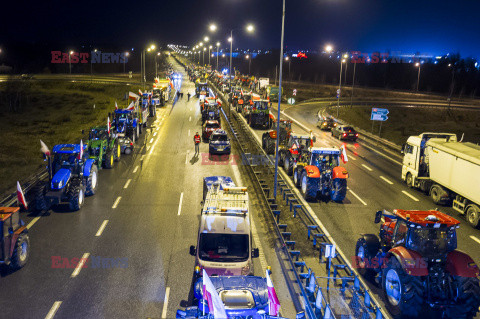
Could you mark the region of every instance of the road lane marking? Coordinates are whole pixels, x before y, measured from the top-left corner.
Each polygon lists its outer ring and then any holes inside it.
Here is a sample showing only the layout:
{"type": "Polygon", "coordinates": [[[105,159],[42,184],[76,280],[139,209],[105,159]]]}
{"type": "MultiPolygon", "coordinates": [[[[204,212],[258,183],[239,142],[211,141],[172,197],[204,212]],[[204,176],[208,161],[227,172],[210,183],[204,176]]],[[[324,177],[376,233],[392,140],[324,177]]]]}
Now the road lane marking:
{"type": "Polygon", "coordinates": [[[150,143],[154,142],[153,141],[153,137],[152,137],[149,142],[150,143]]]}
{"type": "Polygon", "coordinates": [[[154,132],[153,134],[154,138],[157,134],[157,132],[154,132]]]}
{"type": "Polygon", "coordinates": [[[129,185],[131,181],[131,179],[128,179],[125,184],[123,188],[125,189],[128,188],[129,185]]]}
{"type": "Polygon", "coordinates": [[[402,191],[402,193],[409,197],[413,200],[415,201],[419,201],[419,199],[418,199],[412,195],[405,191],[402,191]]]}
{"type": "Polygon", "coordinates": [[[170,287],[166,287],[164,302],[162,313],[161,319],[162,318],[167,318],[167,313],[168,301],[169,297],[170,287]]]}
{"type": "Polygon", "coordinates": [[[402,163],[394,159],[383,153],[379,151],[374,148],[370,147],[365,144],[360,145],[380,155],[401,166],[403,165],[402,163]]]}
{"type": "Polygon", "coordinates": [[[380,178],[386,182],[391,185],[394,183],[392,182],[386,178],[382,176],[379,176],[380,178]]]}
{"type": "Polygon", "coordinates": [[[183,193],[184,195],[183,191],[180,196],[179,206],[178,211],[178,215],[180,215],[182,206],[183,198],[183,193]]]}
{"type": "Polygon", "coordinates": [[[188,162],[189,155],[189,151],[188,149],[186,153],[186,158],[185,163],[187,166],[188,162]]]}
{"type": "Polygon", "coordinates": [[[188,135],[189,137],[191,132],[189,128],[188,133],[188,135]]]}
{"type": "Polygon", "coordinates": [[[136,173],[138,170],[139,166],[137,165],[133,171],[133,173],[136,173]]]}
{"type": "Polygon", "coordinates": [[[352,155],[348,155],[347,158],[350,159],[354,160],[354,161],[358,160],[352,155]]]}
{"type": "Polygon", "coordinates": [[[480,239],[478,239],[478,238],[474,236],[470,236],[470,238],[480,244],[480,239]]]}
{"type": "Polygon", "coordinates": [[[62,301],[55,301],[54,303],[47,314],[45,318],[46,319],[52,319],[55,315],[59,308],[62,303],[62,301]]]}
{"type": "Polygon", "coordinates": [[[190,122],[192,118],[192,117],[190,115],[189,120],[190,122]]]}
{"type": "Polygon", "coordinates": [[[117,207],[122,197],[120,195],[115,201],[112,207],[112,209],[118,208],[117,207]]]}
{"type": "Polygon", "coordinates": [[[349,188],[347,186],[347,188],[352,194],[353,195],[364,205],[367,206],[367,203],[361,199],[358,195],[349,188]]]}
{"type": "Polygon", "coordinates": [[[363,167],[371,172],[372,171],[373,171],[371,168],[364,164],[362,164],[363,167]]]}
{"type": "Polygon", "coordinates": [[[36,217],[25,227],[28,229],[30,229],[40,218],[41,217],[36,217]]]}
{"type": "Polygon", "coordinates": [[[101,236],[101,235],[103,232],[109,220],[104,220],[97,232],[95,236],[97,237],[101,236]]]}
{"type": "Polygon", "coordinates": [[[87,261],[89,257],[90,253],[84,253],[82,257],[78,263],[73,273],[72,272],[71,278],[75,278],[80,272],[80,271],[84,265],[87,261]]]}
{"type": "Polygon", "coordinates": [[[151,148],[149,154],[150,156],[152,154],[156,144],[154,144],[151,148]]]}
{"type": "MultiPolygon", "coordinates": [[[[146,149],[147,153],[149,151],[150,147],[151,146],[147,146],[146,149]]],[[[143,160],[143,159],[144,158],[140,159],[143,160]]]]}

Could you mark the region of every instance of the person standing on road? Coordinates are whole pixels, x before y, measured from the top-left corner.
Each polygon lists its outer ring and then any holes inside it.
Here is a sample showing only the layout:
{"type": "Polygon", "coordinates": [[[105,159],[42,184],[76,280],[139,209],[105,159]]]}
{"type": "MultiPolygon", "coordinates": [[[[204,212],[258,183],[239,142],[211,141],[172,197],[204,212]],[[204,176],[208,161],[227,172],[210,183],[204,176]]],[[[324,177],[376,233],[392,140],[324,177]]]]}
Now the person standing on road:
{"type": "Polygon", "coordinates": [[[191,96],[189,92],[187,94],[187,101],[191,100],[190,99],[190,95],[191,96]]]}
{"type": "Polygon", "coordinates": [[[195,154],[199,154],[199,145],[201,141],[201,138],[198,132],[197,131],[194,137],[195,149],[195,154]]]}

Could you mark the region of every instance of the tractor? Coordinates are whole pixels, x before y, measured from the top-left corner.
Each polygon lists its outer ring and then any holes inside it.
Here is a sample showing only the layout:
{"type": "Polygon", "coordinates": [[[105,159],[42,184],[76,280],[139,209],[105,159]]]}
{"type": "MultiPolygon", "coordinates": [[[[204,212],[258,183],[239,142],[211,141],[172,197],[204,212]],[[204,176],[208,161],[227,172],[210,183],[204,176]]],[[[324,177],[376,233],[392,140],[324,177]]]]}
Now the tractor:
{"type": "Polygon", "coordinates": [[[121,154],[121,149],[116,136],[111,130],[109,135],[107,126],[92,127],[89,134],[89,139],[87,145],[88,158],[94,159],[97,166],[99,168],[103,167],[108,169],[113,168],[114,162],[119,162],[121,154]]]}
{"type": "Polygon", "coordinates": [[[308,152],[308,149],[313,146],[313,143],[316,142],[316,137],[308,135],[301,135],[293,133],[290,133],[288,140],[284,143],[279,145],[279,165],[283,167],[287,175],[293,175],[293,168],[296,161],[306,152],[308,152]]]}
{"type": "Polygon", "coordinates": [[[202,79],[197,79],[195,83],[195,87],[196,97],[198,98],[201,96],[209,96],[208,84],[205,79],[201,80],[202,79]]]}
{"type": "MultiPolygon", "coordinates": [[[[276,124],[275,124],[272,130],[271,130],[262,134],[262,147],[267,154],[275,154],[275,148],[277,135],[276,124]]],[[[286,120],[280,120],[279,136],[279,149],[287,143],[289,139],[291,132],[292,121],[286,120]]]]}
{"type": "Polygon", "coordinates": [[[62,203],[69,203],[70,210],[75,211],[79,210],[83,205],[85,196],[90,196],[95,194],[97,186],[98,169],[94,159],[88,158],[86,152],[87,146],[83,144],[83,152],[79,151],[82,144],[60,144],[53,147],[51,156],[45,157],[48,163],[47,168],[49,175],[48,181],[38,183],[34,189],[35,199],[35,209],[42,212],[48,210],[51,206],[62,203]],[[80,153],[84,154],[80,159],[80,153]]]}
{"type": "Polygon", "coordinates": [[[20,218],[19,207],[0,207],[0,228],[2,231],[0,236],[2,245],[0,249],[1,256],[0,259],[0,263],[8,266],[13,270],[21,269],[27,263],[30,250],[30,243],[28,234],[28,230],[24,223],[20,218]]]}
{"type": "Polygon", "coordinates": [[[348,174],[347,170],[339,165],[341,150],[336,148],[320,148],[314,147],[300,153],[293,170],[293,176],[294,184],[300,188],[302,194],[307,201],[316,199],[319,195],[324,199],[329,199],[336,202],[342,202],[346,195],[348,174]]]}
{"type": "Polygon", "coordinates": [[[253,128],[259,127],[265,129],[269,129],[272,127],[274,119],[270,112],[269,108],[270,100],[263,100],[259,99],[257,100],[253,100],[253,104],[250,110],[249,115],[247,118],[249,125],[253,128]]]}
{"type": "Polygon", "coordinates": [[[362,234],[356,244],[355,255],[355,266],[361,275],[373,277],[377,283],[381,285],[385,298],[386,306],[394,317],[421,317],[423,307],[427,305],[434,310],[443,312],[437,318],[474,318],[479,309],[480,299],[479,268],[469,255],[457,249],[457,238],[456,231],[460,223],[456,219],[438,211],[432,210],[425,211],[396,209],[392,213],[385,211],[376,211],[374,223],[381,223],[379,235],[371,234],[362,234]]]}
{"type": "Polygon", "coordinates": [[[221,103],[220,100],[214,98],[216,97],[206,97],[204,100],[202,110],[201,112],[202,116],[202,125],[205,121],[210,120],[216,120],[220,123],[221,122],[220,107],[221,103]]]}
{"type": "Polygon", "coordinates": [[[113,118],[112,125],[117,135],[122,137],[125,136],[131,139],[134,144],[138,138],[141,132],[141,126],[136,116],[134,110],[124,109],[116,109],[113,114],[113,118]]]}

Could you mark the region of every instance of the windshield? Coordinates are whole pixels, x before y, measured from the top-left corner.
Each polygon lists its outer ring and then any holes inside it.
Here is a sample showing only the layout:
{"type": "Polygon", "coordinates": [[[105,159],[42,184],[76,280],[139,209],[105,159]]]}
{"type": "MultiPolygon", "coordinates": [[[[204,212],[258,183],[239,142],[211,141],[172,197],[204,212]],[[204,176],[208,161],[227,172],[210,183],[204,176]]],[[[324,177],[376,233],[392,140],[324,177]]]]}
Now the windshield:
{"type": "Polygon", "coordinates": [[[318,167],[320,167],[324,166],[327,168],[331,168],[339,166],[339,162],[338,155],[334,154],[325,154],[313,153],[312,156],[312,164],[318,167]]]}
{"type": "Polygon", "coordinates": [[[303,148],[307,148],[310,147],[310,139],[304,138],[295,138],[294,141],[295,144],[299,147],[303,146],[303,148]]]}
{"type": "Polygon", "coordinates": [[[219,124],[217,123],[207,123],[206,126],[206,128],[220,128],[219,124]]]}
{"type": "Polygon", "coordinates": [[[204,233],[200,234],[199,247],[199,258],[206,261],[225,262],[239,262],[248,260],[249,254],[249,246],[248,235],[244,234],[223,234],[204,233]]]}
{"type": "Polygon", "coordinates": [[[268,102],[256,102],[255,105],[255,107],[259,110],[268,110],[268,102]]]}
{"type": "Polygon", "coordinates": [[[456,233],[454,229],[424,228],[411,228],[407,244],[407,248],[411,249],[419,253],[423,256],[428,258],[431,257],[436,257],[456,249],[457,245],[456,233]]]}
{"type": "Polygon", "coordinates": [[[353,132],[354,131],[353,127],[349,127],[347,126],[343,128],[344,131],[349,132],[353,132]]]}
{"type": "Polygon", "coordinates": [[[91,130],[90,135],[90,139],[106,139],[107,137],[107,133],[106,131],[101,129],[102,130],[91,130]]]}
{"type": "Polygon", "coordinates": [[[53,158],[52,167],[53,165],[53,171],[56,172],[61,168],[70,168],[73,164],[74,166],[77,154],[62,154],[56,153],[53,158]]]}
{"type": "Polygon", "coordinates": [[[212,134],[211,141],[227,141],[228,139],[229,138],[225,135],[218,134],[214,134],[213,136],[212,134]]]}

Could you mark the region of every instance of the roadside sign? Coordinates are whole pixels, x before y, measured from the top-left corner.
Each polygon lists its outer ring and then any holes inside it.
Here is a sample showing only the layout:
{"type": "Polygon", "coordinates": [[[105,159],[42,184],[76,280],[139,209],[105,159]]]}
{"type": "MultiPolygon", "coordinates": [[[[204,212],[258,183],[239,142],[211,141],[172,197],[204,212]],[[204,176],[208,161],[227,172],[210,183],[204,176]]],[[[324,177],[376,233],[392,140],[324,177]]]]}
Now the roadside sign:
{"type": "Polygon", "coordinates": [[[372,108],[371,116],[371,120],[374,121],[386,121],[388,118],[387,114],[389,113],[388,109],[380,108],[372,108]]]}
{"type": "Polygon", "coordinates": [[[296,96],[297,92],[297,89],[294,89],[293,92],[293,96],[296,96]]]}
{"type": "Polygon", "coordinates": [[[132,71],[129,71],[129,77],[131,80],[132,76],[132,71]]]}
{"type": "Polygon", "coordinates": [[[337,100],[340,96],[341,90],[339,89],[337,89],[337,100]]]}
{"type": "Polygon", "coordinates": [[[287,103],[291,105],[295,104],[295,99],[293,98],[289,98],[287,101],[287,103]]]}

